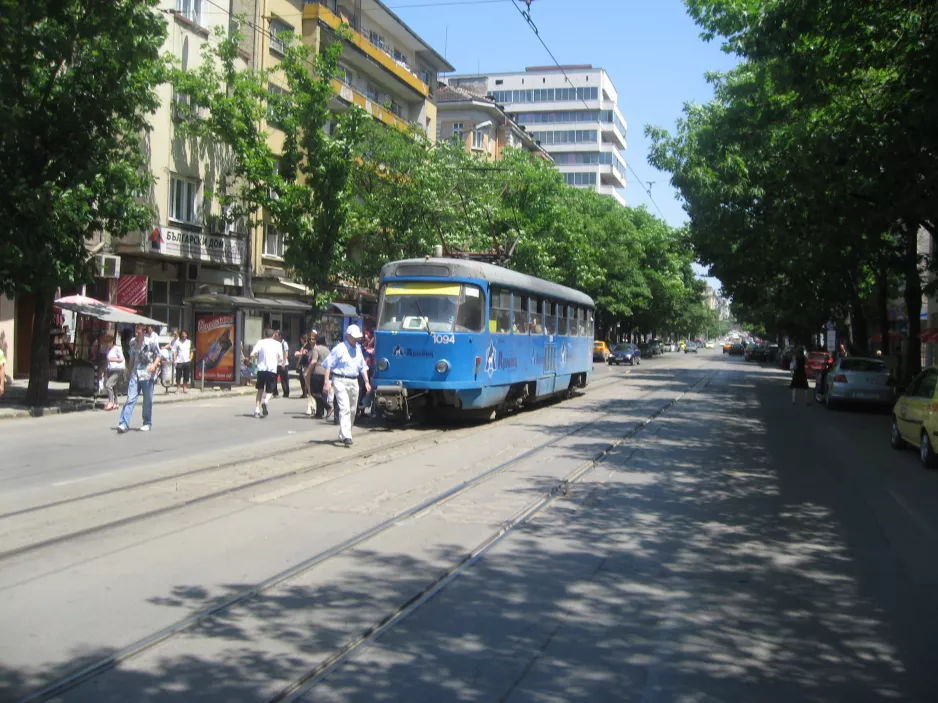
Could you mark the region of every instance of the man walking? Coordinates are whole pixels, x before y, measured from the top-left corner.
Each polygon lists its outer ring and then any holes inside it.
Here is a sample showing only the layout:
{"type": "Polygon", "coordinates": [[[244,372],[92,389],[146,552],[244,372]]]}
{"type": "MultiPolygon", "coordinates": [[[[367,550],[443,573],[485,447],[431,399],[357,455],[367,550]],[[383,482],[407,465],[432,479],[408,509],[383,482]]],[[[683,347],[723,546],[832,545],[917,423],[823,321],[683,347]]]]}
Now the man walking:
{"type": "Polygon", "coordinates": [[[253,347],[251,359],[256,361],[257,377],[255,386],[257,390],[254,417],[258,418],[268,416],[268,402],[277,385],[277,369],[284,364],[282,348],[281,343],[274,338],[274,330],[268,329],[265,334],[265,339],[258,341],[253,347]]]}
{"type": "MultiPolygon", "coordinates": [[[[276,330],[274,334],[274,339],[281,345],[282,359],[281,366],[278,367],[277,372],[279,376],[284,398],[289,398],[289,345],[283,337],[281,330],[276,330]]],[[[275,385],[273,396],[278,398],[278,393],[275,385]]]]}
{"type": "Polygon", "coordinates": [[[133,412],[139,395],[143,393],[143,424],[140,431],[150,431],[152,424],[153,393],[156,374],[160,367],[160,351],[157,342],[151,337],[146,337],[146,329],[142,324],[135,327],[135,337],[131,340],[127,357],[130,371],[128,383],[127,398],[121,413],[117,432],[122,434],[128,431],[133,412]]]}
{"type": "Polygon", "coordinates": [[[361,329],[356,325],[350,325],[347,330],[345,340],[333,348],[325,362],[324,393],[328,394],[333,383],[335,387],[335,400],[339,417],[339,439],[347,448],[352,446],[352,425],[357,409],[359,393],[359,377],[363,378],[366,392],[370,392],[371,388],[363,351],[359,343],[362,338],[361,329]]]}

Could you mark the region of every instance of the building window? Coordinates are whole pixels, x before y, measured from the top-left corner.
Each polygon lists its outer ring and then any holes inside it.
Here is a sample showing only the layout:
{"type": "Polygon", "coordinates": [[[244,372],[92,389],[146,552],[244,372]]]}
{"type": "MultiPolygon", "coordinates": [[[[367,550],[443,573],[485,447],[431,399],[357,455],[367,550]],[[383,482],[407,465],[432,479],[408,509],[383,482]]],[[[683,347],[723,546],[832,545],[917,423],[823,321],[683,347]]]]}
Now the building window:
{"type": "Polygon", "coordinates": [[[263,256],[272,258],[283,259],[284,255],[284,235],[277,230],[272,224],[265,224],[264,249],[263,256]]]}
{"type": "Polygon", "coordinates": [[[289,43],[289,39],[285,34],[293,34],[294,28],[281,20],[275,19],[270,21],[270,49],[279,54],[283,55],[285,51],[287,43],[289,43]]]}
{"type": "Polygon", "coordinates": [[[185,18],[196,24],[200,24],[201,14],[201,0],[176,0],[176,11],[185,18]]]}
{"type": "Polygon", "coordinates": [[[268,122],[275,126],[281,124],[282,106],[280,97],[286,92],[283,88],[272,83],[268,83],[268,95],[267,116],[268,122]]]}
{"type": "Polygon", "coordinates": [[[170,196],[169,219],[175,221],[190,224],[197,224],[197,202],[198,182],[193,180],[171,175],[170,182],[170,196]]]}
{"type": "Polygon", "coordinates": [[[344,84],[350,87],[352,86],[354,75],[352,71],[346,67],[340,64],[338,68],[337,78],[344,84]]]}
{"type": "Polygon", "coordinates": [[[587,173],[568,173],[564,174],[565,180],[568,185],[575,186],[583,186],[596,185],[597,181],[595,172],[591,172],[587,173]]]}
{"type": "Polygon", "coordinates": [[[473,150],[484,150],[484,130],[474,130],[473,132],[472,145],[473,150]]]}
{"type": "Polygon", "coordinates": [[[456,122],[452,124],[451,133],[451,138],[455,144],[462,144],[464,141],[464,123],[460,122],[456,122]]]}

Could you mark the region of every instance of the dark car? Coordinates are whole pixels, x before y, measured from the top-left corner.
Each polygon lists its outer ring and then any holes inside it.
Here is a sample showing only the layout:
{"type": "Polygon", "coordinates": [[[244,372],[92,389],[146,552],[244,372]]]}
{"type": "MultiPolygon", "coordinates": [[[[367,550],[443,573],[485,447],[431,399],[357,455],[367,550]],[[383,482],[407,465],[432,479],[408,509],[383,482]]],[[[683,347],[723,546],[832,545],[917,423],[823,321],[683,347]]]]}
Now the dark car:
{"type": "Polygon", "coordinates": [[[614,364],[618,365],[625,363],[631,365],[640,364],[641,352],[636,345],[628,343],[623,343],[613,346],[608,362],[610,365],[614,364]]]}
{"type": "Polygon", "coordinates": [[[658,356],[663,355],[664,352],[663,347],[661,342],[657,340],[652,340],[649,344],[650,353],[654,356],[658,356]]]}
{"type": "Polygon", "coordinates": [[[693,341],[689,341],[686,345],[684,349],[684,353],[698,353],[698,343],[693,341]]]}
{"type": "Polygon", "coordinates": [[[729,356],[743,356],[745,352],[745,347],[740,343],[734,343],[731,347],[728,352],[729,356]]]}
{"type": "Polygon", "coordinates": [[[643,343],[638,346],[641,358],[645,358],[647,359],[653,357],[652,349],[648,343],[643,343]]]}
{"type": "Polygon", "coordinates": [[[795,347],[789,346],[781,350],[777,357],[779,368],[786,370],[789,370],[794,356],[795,347]]]}
{"type": "Polygon", "coordinates": [[[767,360],[767,347],[763,345],[756,345],[747,348],[744,355],[744,359],[747,361],[756,361],[763,362],[767,360]]]}

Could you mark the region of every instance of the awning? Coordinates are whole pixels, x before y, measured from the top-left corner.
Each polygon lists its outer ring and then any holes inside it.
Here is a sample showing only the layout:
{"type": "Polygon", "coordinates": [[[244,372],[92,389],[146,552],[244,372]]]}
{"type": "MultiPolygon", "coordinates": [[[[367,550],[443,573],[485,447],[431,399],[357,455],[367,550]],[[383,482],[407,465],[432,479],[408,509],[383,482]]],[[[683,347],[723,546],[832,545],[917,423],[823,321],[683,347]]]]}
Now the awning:
{"type": "MultiPolygon", "coordinates": [[[[336,302],[330,302],[329,306],[333,308],[337,312],[344,317],[358,317],[358,311],[354,306],[349,304],[336,302]]],[[[326,312],[329,312],[328,308],[326,312]]]]}
{"type": "MultiPolygon", "coordinates": [[[[895,330],[891,330],[887,333],[889,338],[895,340],[902,340],[903,338],[902,334],[895,330]]],[[[871,342],[882,342],[882,333],[877,333],[872,335],[870,339],[871,342]]]]}
{"type": "Polygon", "coordinates": [[[206,306],[258,310],[302,313],[309,312],[313,307],[304,301],[267,298],[253,298],[220,294],[202,294],[187,298],[186,304],[197,306],[206,306]]]}
{"type": "Polygon", "coordinates": [[[920,332],[919,337],[922,342],[928,344],[934,344],[938,343],[938,328],[930,328],[920,332]]]}
{"type": "Polygon", "coordinates": [[[164,322],[138,314],[133,309],[121,306],[112,305],[87,296],[75,295],[61,298],[54,301],[54,305],[59,308],[111,323],[143,324],[158,327],[165,326],[164,322]]]}

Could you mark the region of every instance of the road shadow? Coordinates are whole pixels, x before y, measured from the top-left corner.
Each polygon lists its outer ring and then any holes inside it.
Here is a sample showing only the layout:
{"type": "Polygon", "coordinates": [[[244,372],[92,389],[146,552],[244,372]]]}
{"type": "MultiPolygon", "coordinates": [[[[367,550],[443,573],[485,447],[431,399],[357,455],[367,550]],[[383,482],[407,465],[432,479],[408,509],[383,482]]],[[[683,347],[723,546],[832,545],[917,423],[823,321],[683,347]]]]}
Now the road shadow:
{"type": "MultiPolygon", "coordinates": [[[[449,587],[308,695],[308,701],[493,701],[497,700],[632,701],[932,701],[938,688],[938,609],[934,606],[935,566],[913,573],[896,555],[846,477],[853,457],[827,442],[815,408],[790,407],[785,380],[735,368],[721,374],[604,458],[582,484],[459,576],[449,587]]],[[[63,700],[124,701],[264,701],[404,603],[466,554],[466,545],[439,540],[421,553],[405,546],[359,547],[345,554],[341,568],[326,569],[313,585],[296,579],[209,619],[185,637],[200,641],[199,655],[157,649],[143,668],[132,661],[77,689],[63,700]]],[[[215,605],[253,584],[181,584],[149,601],[176,619],[215,605]]],[[[612,400],[612,412],[561,450],[569,457],[588,457],[602,449],[604,435],[629,432],[642,410],[633,402],[612,400]]],[[[0,696],[17,695],[102,654],[96,650],[75,652],[75,659],[51,671],[0,670],[0,696]]],[[[557,479],[535,474],[528,492],[548,491],[557,479]]]]}

